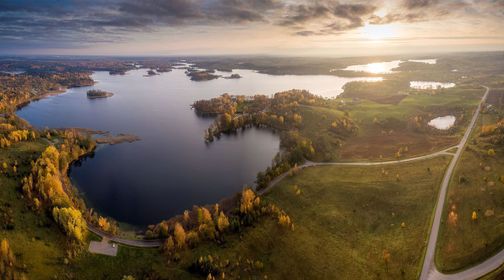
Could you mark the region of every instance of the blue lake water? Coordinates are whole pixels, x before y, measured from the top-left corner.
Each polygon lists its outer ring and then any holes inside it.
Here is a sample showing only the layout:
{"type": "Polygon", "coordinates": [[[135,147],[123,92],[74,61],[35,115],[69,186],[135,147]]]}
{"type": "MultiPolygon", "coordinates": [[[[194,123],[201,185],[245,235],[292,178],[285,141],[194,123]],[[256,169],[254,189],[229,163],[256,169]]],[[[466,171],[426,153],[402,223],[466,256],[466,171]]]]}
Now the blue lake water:
{"type": "MultiPolygon", "coordinates": [[[[93,157],[84,159],[71,168],[70,177],[82,193],[89,206],[95,209],[101,214],[132,225],[148,225],[181,213],[195,205],[214,203],[241,190],[245,184],[253,184],[256,174],[269,166],[273,157],[279,149],[279,137],[267,130],[251,129],[224,137],[214,143],[206,144],[203,139],[204,131],[214,119],[198,117],[190,107],[195,100],[212,98],[225,93],[250,95],[259,94],[269,94],[294,88],[309,90],[314,93],[328,97],[334,97],[341,93],[343,84],[353,80],[364,80],[360,78],[341,78],[333,76],[272,76],[248,70],[234,70],[244,78],[240,79],[222,79],[200,82],[190,81],[182,69],[145,78],[146,69],[129,71],[125,76],[112,76],[105,72],[95,72],[92,77],[97,81],[95,86],[69,89],[66,93],[33,102],[18,111],[18,115],[37,127],[44,128],[82,127],[109,131],[113,133],[127,133],[139,136],[142,140],[137,142],[114,145],[100,145],[93,157]],[[110,98],[89,100],[86,96],[86,91],[93,88],[113,92],[114,96],[110,98]]],[[[231,73],[221,73],[226,76],[231,73]]]]}

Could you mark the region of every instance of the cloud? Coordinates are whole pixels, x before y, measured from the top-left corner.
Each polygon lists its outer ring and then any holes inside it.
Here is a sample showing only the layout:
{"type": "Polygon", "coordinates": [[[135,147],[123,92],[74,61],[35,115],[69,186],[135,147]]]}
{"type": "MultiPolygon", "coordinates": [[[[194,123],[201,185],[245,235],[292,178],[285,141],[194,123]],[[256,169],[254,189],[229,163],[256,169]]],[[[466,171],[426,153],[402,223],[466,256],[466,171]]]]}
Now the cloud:
{"type": "Polygon", "coordinates": [[[472,0],[475,4],[469,5],[463,0],[396,0],[394,9],[384,16],[379,16],[374,13],[384,5],[384,0],[357,1],[343,0],[141,0],[91,0],[87,1],[67,0],[0,0],[0,40],[3,45],[34,45],[50,42],[55,45],[72,47],[84,44],[119,42],[134,39],[138,32],[147,33],[163,30],[180,30],[185,27],[196,26],[201,33],[207,26],[220,26],[227,28],[254,26],[258,28],[276,27],[286,33],[301,36],[317,36],[341,34],[368,24],[387,24],[396,22],[409,23],[442,19],[453,14],[478,16],[491,15],[498,17],[504,16],[504,0],[472,0]]]}
{"type": "Polygon", "coordinates": [[[267,22],[266,16],[270,10],[280,9],[284,4],[276,0],[124,0],[64,1],[32,0],[1,0],[0,5],[0,39],[4,45],[11,44],[30,43],[34,44],[49,40],[60,45],[71,46],[81,42],[90,43],[112,42],[119,40],[124,40],[135,32],[152,32],[161,28],[170,28],[198,25],[202,26],[231,24],[244,24],[254,22],[267,22]]]}
{"type": "Polygon", "coordinates": [[[436,5],[440,2],[437,0],[404,0],[403,5],[405,7],[408,9],[413,9],[431,7],[436,5]]]}
{"type": "Polygon", "coordinates": [[[289,5],[286,10],[286,13],[277,24],[281,26],[289,27],[295,30],[304,29],[300,31],[295,31],[295,35],[305,36],[337,34],[343,31],[354,29],[363,26],[366,20],[378,8],[372,4],[355,3],[353,4],[343,4],[337,1],[329,1],[317,1],[307,4],[306,3],[289,5]],[[304,27],[309,25],[312,28],[309,30],[304,27]]]}
{"type": "Polygon", "coordinates": [[[389,13],[382,17],[374,15],[369,18],[369,24],[388,24],[397,22],[406,23],[414,23],[418,22],[442,20],[448,16],[456,14],[470,5],[462,0],[459,1],[455,0],[442,1],[434,0],[404,0],[396,11],[389,13]]]}

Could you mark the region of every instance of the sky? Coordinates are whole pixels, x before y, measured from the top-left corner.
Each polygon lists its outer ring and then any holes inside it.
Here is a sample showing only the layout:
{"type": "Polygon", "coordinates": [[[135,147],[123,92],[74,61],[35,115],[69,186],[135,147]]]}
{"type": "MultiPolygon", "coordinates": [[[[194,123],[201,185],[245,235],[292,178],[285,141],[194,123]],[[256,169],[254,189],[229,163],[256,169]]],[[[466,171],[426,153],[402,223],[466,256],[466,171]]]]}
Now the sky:
{"type": "Polygon", "coordinates": [[[324,56],[374,55],[425,52],[450,52],[504,50],[504,0],[389,0],[347,1],[325,0],[90,0],[0,0],[0,54],[36,55],[40,54],[63,55],[231,55],[248,54],[324,56]]]}

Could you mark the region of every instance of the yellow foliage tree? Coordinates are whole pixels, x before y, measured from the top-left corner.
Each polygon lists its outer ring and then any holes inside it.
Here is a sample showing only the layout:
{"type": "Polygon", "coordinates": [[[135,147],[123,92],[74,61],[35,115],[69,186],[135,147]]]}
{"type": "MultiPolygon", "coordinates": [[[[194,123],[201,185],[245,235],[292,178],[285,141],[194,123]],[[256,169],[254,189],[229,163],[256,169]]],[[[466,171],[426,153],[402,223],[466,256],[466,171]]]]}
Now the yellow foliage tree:
{"type": "Polygon", "coordinates": [[[478,216],[476,212],[477,211],[473,211],[471,217],[472,221],[476,221],[478,218],[478,216]]]}
{"type": "Polygon", "coordinates": [[[106,218],[101,216],[100,216],[98,220],[98,223],[100,228],[105,231],[109,231],[110,229],[110,224],[106,218]]]}
{"type": "Polygon", "coordinates": [[[253,209],[254,204],[253,203],[256,197],[255,193],[249,188],[245,188],[242,192],[242,194],[240,204],[240,212],[243,213],[250,213],[253,209]]]}
{"type": "Polygon", "coordinates": [[[1,279],[14,279],[14,274],[13,267],[15,262],[15,258],[13,252],[11,251],[9,243],[7,239],[3,239],[0,243],[0,275],[1,279]]]}
{"type": "Polygon", "coordinates": [[[164,245],[164,249],[168,252],[172,252],[175,248],[175,244],[173,240],[172,236],[170,236],[165,240],[164,245]]]}
{"type": "Polygon", "coordinates": [[[217,226],[220,232],[222,232],[226,230],[229,226],[229,222],[227,216],[221,211],[218,217],[217,224],[217,226]]]}
{"type": "Polygon", "coordinates": [[[55,207],[53,210],[53,217],[63,229],[67,235],[71,237],[80,242],[84,241],[85,237],[87,233],[87,226],[85,221],[80,211],[74,208],[70,207],[62,207],[64,208],[55,207]]]}
{"type": "Polygon", "coordinates": [[[186,234],[184,229],[181,224],[177,222],[178,223],[175,223],[174,231],[174,235],[177,246],[177,247],[182,248],[185,246],[186,242],[186,234]]]}
{"type": "Polygon", "coordinates": [[[192,230],[187,233],[186,242],[190,247],[192,247],[196,246],[199,242],[199,236],[197,232],[192,230]]]}
{"type": "Polygon", "coordinates": [[[207,208],[203,207],[201,207],[202,221],[200,222],[205,223],[211,223],[213,222],[211,213],[210,212],[207,208]]]}

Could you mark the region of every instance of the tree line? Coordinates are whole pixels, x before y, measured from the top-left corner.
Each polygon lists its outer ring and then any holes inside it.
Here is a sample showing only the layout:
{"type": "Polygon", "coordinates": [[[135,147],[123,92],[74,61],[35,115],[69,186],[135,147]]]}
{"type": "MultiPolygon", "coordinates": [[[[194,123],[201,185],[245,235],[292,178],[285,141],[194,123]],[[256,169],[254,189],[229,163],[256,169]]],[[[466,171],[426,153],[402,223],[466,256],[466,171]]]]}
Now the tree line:
{"type": "Polygon", "coordinates": [[[194,206],[192,210],[187,210],[181,215],[148,227],[146,234],[147,238],[160,238],[165,240],[163,247],[164,252],[169,256],[174,258],[178,258],[178,253],[184,249],[196,247],[200,242],[207,241],[212,241],[220,244],[225,243],[225,235],[228,233],[234,233],[241,232],[244,228],[252,225],[263,217],[270,217],[276,220],[281,227],[293,230],[294,224],[288,215],[282,210],[274,204],[262,201],[260,197],[250,188],[245,188],[233,201],[234,206],[227,209],[222,209],[218,203],[212,206],[194,206]]]}

